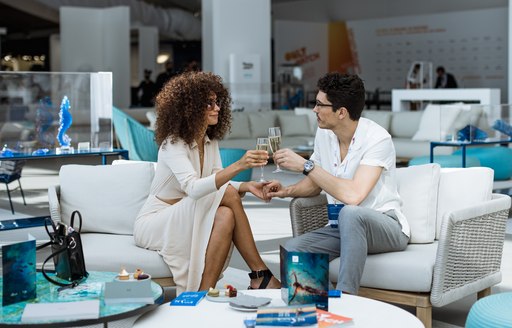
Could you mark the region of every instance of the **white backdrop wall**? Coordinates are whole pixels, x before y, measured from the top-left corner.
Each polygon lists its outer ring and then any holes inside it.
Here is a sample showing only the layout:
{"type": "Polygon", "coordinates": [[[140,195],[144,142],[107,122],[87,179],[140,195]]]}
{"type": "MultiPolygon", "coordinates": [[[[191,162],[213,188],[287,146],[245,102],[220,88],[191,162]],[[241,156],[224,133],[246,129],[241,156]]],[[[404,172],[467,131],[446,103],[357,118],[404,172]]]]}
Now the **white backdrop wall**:
{"type": "Polygon", "coordinates": [[[451,13],[356,21],[348,21],[347,25],[353,32],[356,50],[361,69],[361,74],[369,90],[379,88],[383,89],[404,88],[407,71],[413,61],[431,61],[434,67],[441,65],[454,74],[460,87],[469,88],[500,88],[504,94],[507,89],[507,76],[508,72],[507,55],[508,44],[507,35],[507,11],[502,8],[460,12],[451,13]],[[474,22],[486,22],[478,25],[474,22]]]}
{"type": "MultiPolygon", "coordinates": [[[[357,55],[360,71],[368,90],[379,88],[383,90],[390,90],[394,88],[404,88],[407,72],[412,61],[421,60],[431,61],[435,67],[441,65],[449,72],[455,75],[461,87],[501,88],[502,102],[506,102],[507,96],[508,64],[507,10],[503,8],[488,9],[436,14],[352,21],[346,22],[350,34],[352,34],[355,48],[352,52],[357,55]],[[478,25],[474,22],[486,22],[478,25]]],[[[285,62],[283,58],[284,53],[293,51],[299,47],[314,44],[320,52],[320,58],[326,58],[328,45],[322,50],[319,39],[327,38],[327,23],[275,21],[275,67],[285,62]]],[[[322,72],[315,78],[310,79],[315,80],[324,73],[322,72]]]]}

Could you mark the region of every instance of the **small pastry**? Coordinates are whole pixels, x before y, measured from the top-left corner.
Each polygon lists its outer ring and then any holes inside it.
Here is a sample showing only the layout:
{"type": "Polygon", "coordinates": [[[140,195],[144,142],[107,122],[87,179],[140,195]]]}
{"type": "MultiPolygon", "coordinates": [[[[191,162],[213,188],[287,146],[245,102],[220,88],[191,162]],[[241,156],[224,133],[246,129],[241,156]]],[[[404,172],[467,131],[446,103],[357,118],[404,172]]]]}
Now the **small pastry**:
{"type": "Polygon", "coordinates": [[[220,293],[219,290],[214,288],[210,287],[207,293],[208,296],[214,297],[218,297],[220,293]]]}
{"type": "Polygon", "coordinates": [[[231,285],[225,285],[226,289],[225,294],[225,296],[232,297],[237,297],[237,289],[231,285]]]}
{"type": "Polygon", "coordinates": [[[124,267],[118,275],[118,279],[121,280],[129,280],[129,274],[125,269],[124,267]]]}
{"type": "Polygon", "coordinates": [[[148,279],[149,277],[149,275],[145,273],[141,272],[143,273],[138,274],[137,280],[141,280],[148,279]]]}
{"type": "Polygon", "coordinates": [[[144,273],[143,272],[140,268],[137,268],[135,272],[133,273],[133,277],[134,279],[138,279],[139,275],[144,273]]]}

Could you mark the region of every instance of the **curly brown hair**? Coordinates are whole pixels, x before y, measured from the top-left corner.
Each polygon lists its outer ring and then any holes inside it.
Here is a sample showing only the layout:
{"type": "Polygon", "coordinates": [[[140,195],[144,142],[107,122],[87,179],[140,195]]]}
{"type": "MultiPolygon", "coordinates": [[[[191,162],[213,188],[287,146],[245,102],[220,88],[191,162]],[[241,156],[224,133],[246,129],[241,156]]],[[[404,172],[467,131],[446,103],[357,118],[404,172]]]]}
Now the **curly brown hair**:
{"type": "Polygon", "coordinates": [[[156,97],[156,108],[157,118],[155,132],[156,141],[158,145],[165,144],[166,140],[170,137],[170,143],[174,143],[181,139],[186,143],[190,145],[199,134],[205,123],[205,113],[209,104],[211,103],[212,93],[218,98],[216,102],[220,108],[217,124],[208,127],[206,133],[210,139],[222,139],[231,126],[231,110],[230,106],[231,100],[229,93],[222,83],[221,77],[212,73],[204,72],[187,72],[174,77],[168,82],[164,86],[156,97]]]}

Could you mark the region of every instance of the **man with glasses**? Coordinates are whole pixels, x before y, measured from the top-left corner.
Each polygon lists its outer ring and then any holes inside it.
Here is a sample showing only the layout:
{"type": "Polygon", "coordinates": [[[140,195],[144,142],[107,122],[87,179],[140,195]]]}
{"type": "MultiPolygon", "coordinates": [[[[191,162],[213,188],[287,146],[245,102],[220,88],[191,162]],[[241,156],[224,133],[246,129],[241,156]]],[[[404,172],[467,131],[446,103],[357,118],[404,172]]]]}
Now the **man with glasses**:
{"type": "Polygon", "coordinates": [[[318,90],[314,111],[317,116],[318,128],[315,139],[314,150],[310,160],[306,160],[289,149],[282,149],[274,154],[274,160],[281,167],[291,171],[302,172],[306,177],[294,185],[284,187],[277,181],[273,181],[264,187],[269,199],[273,197],[308,197],[318,195],[322,190],[327,194],[330,225],[291,239],[286,243],[285,248],[290,251],[321,253],[328,253],[330,260],[340,256],[340,269],[336,288],[346,293],[357,294],[365,263],[367,254],[404,250],[408,244],[410,233],[409,225],[401,210],[401,200],[397,191],[395,150],[389,133],[376,123],[360,116],[365,104],[365,91],[363,81],[356,75],[346,75],[338,73],[328,73],[317,82],[318,90]]]}

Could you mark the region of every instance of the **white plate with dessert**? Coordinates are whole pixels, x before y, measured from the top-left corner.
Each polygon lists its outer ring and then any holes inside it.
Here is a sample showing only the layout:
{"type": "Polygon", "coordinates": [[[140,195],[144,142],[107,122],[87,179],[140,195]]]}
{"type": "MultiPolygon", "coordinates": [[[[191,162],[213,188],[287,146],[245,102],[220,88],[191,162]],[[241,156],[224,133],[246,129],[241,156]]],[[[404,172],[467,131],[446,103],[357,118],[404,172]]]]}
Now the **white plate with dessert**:
{"type": "Polygon", "coordinates": [[[229,302],[236,298],[237,296],[237,289],[230,285],[225,285],[226,289],[222,289],[210,288],[208,291],[206,295],[206,299],[213,302],[229,302]]]}

